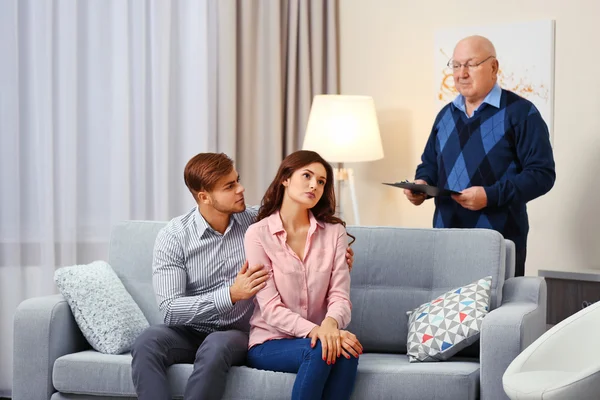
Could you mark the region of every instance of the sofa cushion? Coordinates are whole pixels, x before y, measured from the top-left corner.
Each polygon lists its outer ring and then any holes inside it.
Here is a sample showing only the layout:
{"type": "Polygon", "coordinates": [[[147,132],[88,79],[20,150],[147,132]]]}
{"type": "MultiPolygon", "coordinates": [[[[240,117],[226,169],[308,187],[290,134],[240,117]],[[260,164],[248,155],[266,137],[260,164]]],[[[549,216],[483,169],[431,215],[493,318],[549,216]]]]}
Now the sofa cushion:
{"type": "MultiPolygon", "coordinates": [[[[364,354],[360,356],[357,379],[352,400],[367,399],[373,400],[394,398],[411,399],[475,399],[479,389],[479,362],[470,360],[452,361],[443,363],[409,364],[405,355],[378,354],[364,354]]],[[[62,393],[132,397],[136,396],[131,376],[131,358],[130,354],[118,355],[107,355],[90,350],[59,357],[55,363],[53,373],[53,386],[62,393]]],[[[296,374],[262,371],[245,367],[233,367],[229,374],[224,400],[278,400],[290,397],[296,374]]],[[[192,364],[178,364],[169,368],[168,375],[174,398],[182,398],[185,386],[192,371],[192,364]]]]}
{"type": "Polygon", "coordinates": [[[491,299],[490,311],[500,304],[505,277],[505,241],[501,234],[493,230],[479,229],[415,229],[387,227],[369,227],[349,226],[347,231],[357,237],[353,245],[355,259],[351,283],[352,318],[348,330],[356,334],[367,352],[407,354],[408,318],[406,313],[440,294],[485,276],[492,276],[491,299]]]}
{"type": "Polygon", "coordinates": [[[137,400],[139,399],[136,397],[108,396],[102,396],[100,399],[98,396],[94,395],[69,394],[69,393],[54,392],[50,398],[50,400],[137,400]]]}
{"type": "Polygon", "coordinates": [[[147,320],[138,306],[110,266],[105,261],[98,261],[85,265],[79,265],[59,268],[55,273],[55,281],[61,293],[66,300],[79,327],[84,336],[91,346],[98,351],[111,354],[117,354],[129,351],[135,340],[149,325],[147,320]]]}
{"type": "Polygon", "coordinates": [[[477,281],[459,288],[455,288],[420,306],[410,312],[408,340],[407,341],[409,362],[438,361],[447,360],[461,350],[476,342],[479,338],[482,321],[489,311],[489,298],[491,283],[491,275],[477,281]]]}
{"type": "Polygon", "coordinates": [[[375,353],[371,354],[367,353],[360,356],[357,378],[352,399],[357,400],[367,399],[372,400],[395,399],[420,400],[425,399],[464,399],[469,400],[479,398],[479,364],[477,360],[465,359],[458,359],[442,363],[409,363],[406,355],[399,355],[375,353]]]}

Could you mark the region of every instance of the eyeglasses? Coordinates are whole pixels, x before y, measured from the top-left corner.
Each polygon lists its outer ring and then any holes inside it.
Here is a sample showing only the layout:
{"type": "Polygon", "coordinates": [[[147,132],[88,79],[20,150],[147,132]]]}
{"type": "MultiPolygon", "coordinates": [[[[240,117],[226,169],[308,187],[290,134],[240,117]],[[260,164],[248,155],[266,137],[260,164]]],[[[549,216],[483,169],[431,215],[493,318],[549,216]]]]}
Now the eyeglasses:
{"type": "Polygon", "coordinates": [[[450,60],[446,65],[454,71],[458,71],[463,67],[470,71],[471,70],[475,69],[480,66],[480,65],[493,58],[495,58],[495,56],[491,55],[493,56],[490,56],[484,60],[478,63],[466,62],[468,63],[461,64],[453,60],[450,60]]]}

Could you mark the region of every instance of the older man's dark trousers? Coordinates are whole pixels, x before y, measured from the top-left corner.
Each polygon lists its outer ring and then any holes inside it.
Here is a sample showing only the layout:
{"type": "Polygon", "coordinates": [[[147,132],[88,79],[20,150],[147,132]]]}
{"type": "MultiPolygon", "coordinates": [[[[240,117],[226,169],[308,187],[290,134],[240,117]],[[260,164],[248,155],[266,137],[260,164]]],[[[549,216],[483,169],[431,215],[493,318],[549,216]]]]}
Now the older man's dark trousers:
{"type": "Polygon", "coordinates": [[[520,249],[519,248],[516,252],[515,267],[515,277],[517,277],[524,276],[525,272],[525,263],[526,259],[527,249],[528,248],[524,247],[520,249]]]}

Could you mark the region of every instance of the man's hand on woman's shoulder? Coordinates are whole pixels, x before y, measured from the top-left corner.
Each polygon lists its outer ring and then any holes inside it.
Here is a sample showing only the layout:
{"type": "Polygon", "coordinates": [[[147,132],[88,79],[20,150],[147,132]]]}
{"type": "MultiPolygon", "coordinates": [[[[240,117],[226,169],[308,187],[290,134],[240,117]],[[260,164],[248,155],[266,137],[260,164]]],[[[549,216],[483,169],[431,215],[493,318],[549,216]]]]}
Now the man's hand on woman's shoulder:
{"type": "Polygon", "coordinates": [[[354,257],[354,253],[352,248],[350,247],[347,248],[346,257],[348,266],[350,271],[351,271],[353,267],[354,257]]]}
{"type": "Polygon", "coordinates": [[[253,296],[260,290],[266,286],[266,282],[270,275],[263,265],[256,265],[249,268],[248,265],[248,261],[246,261],[237,276],[233,284],[230,288],[230,295],[232,303],[236,303],[237,301],[249,299],[253,296]]]}

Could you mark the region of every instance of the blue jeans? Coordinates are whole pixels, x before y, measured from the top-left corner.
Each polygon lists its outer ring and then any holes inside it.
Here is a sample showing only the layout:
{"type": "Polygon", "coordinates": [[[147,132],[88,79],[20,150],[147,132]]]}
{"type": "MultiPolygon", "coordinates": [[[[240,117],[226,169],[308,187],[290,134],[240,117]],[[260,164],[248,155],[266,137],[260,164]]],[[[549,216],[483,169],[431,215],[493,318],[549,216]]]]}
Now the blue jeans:
{"type": "Polygon", "coordinates": [[[311,339],[303,338],[295,339],[275,339],[252,347],[247,353],[247,364],[253,368],[278,372],[297,373],[292,393],[292,400],[338,399],[343,400],[349,399],[353,391],[358,365],[358,359],[353,357],[347,359],[343,356],[337,358],[335,364],[329,365],[322,358],[322,348],[319,340],[314,348],[310,347],[311,339]]]}

